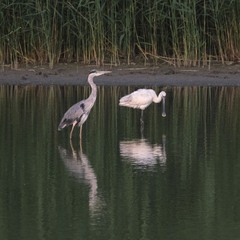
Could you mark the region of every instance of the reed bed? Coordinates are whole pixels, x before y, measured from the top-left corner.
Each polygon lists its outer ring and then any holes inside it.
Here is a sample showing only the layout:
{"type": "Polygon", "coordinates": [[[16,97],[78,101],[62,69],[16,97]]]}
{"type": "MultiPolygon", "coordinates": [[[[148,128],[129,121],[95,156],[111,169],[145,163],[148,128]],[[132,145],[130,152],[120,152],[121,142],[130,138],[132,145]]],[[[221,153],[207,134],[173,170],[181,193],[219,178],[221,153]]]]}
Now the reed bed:
{"type": "Polygon", "coordinates": [[[240,4],[239,0],[151,0],[125,0],[121,1],[113,0],[95,0],[91,1],[81,0],[58,0],[54,1],[46,0],[30,0],[26,1],[12,0],[2,0],[0,4],[0,62],[2,66],[9,65],[13,68],[17,68],[19,64],[49,64],[50,69],[58,62],[78,62],[82,64],[92,64],[100,65],[109,64],[116,65],[136,62],[156,64],[166,62],[175,66],[209,66],[214,60],[223,64],[227,61],[238,61],[240,45],[240,4]]]}

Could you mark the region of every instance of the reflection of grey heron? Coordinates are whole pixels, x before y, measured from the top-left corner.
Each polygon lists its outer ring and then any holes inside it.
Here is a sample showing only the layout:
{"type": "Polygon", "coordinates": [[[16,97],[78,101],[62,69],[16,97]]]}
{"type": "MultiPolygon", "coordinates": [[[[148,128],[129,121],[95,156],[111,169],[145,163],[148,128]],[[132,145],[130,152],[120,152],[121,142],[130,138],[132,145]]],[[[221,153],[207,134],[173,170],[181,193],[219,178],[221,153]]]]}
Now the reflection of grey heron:
{"type": "Polygon", "coordinates": [[[82,182],[86,183],[89,187],[90,188],[89,195],[89,208],[92,214],[93,214],[97,213],[100,208],[104,205],[104,203],[100,197],[98,191],[98,187],[97,178],[93,168],[92,168],[86,155],[82,153],[82,150],[78,151],[75,151],[72,145],[71,141],[70,140],[71,146],[71,151],[68,151],[60,146],[58,147],[59,153],[69,173],[81,182],[82,182]]]}
{"type": "Polygon", "coordinates": [[[121,98],[118,105],[128,107],[141,109],[141,122],[142,120],[143,114],[143,110],[146,108],[153,102],[157,103],[161,102],[161,99],[163,101],[162,116],[164,117],[166,116],[165,109],[165,102],[166,92],[162,91],[160,92],[158,96],[157,95],[155,91],[151,89],[139,89],[136,91],[132,92],[132,93],[121,98]]]}
{"type": "Polygon", "coordinates": [[[166,137],[164,134],[162,137],[162,144],[153,144],[149,143],[146,139],[139,139],[127,141],[121,141],[120,144],[120,154],[123,158],[125,160],[129,161],[131,164],[139,169],[153,169],[158,163],[161,167],[165,167],[167,158],[166,155],[166,151],[165,147],[166,137]]]}
{"type": "Polygon", "coordinates": [[[70,134],[70,140],[72,137],[72,133],[75,126],[77,124],[80,128],[80,138],[81,140],[82,132],[82,127],[83,123],[87,120],[89,114],[96,100],[97,94],[97,88],[94,82],[93,83],[93,79],[95,76],[99,76],[108,73],[110,73],[110,71],[100,71],[92,70],[88,76],[88,82],[90,85],[92,89],[92,91],[90,95],[87,99],[81,101],[75,104],[71,107],[68,110],[64,115],[58,127],[59,131],[66,127],[67,126],[72,125],[72,128],[70,134]]]}

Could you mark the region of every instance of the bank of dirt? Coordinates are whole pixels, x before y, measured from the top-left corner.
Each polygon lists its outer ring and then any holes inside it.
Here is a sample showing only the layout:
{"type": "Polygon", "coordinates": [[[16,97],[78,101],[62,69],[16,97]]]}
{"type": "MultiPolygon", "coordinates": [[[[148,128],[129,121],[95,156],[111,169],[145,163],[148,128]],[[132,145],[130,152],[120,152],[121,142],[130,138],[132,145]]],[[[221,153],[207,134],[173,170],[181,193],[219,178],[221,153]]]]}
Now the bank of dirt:
{"type": "Polygon", "coordinates": [[[14,71],[7,66],[0,72],[0,84],[17,85],[85,85],[86,83],[87,76],[90,70],[94,69],[105,70],[110,70],[113,72],[106,76],[104,75],[95,79],[95,83],[98,85],[126,85],[173,86],[240,86],[240,64],[224,65],[217,64],[211,67],[199,68],[176,68],[165,64],[157,66],[143,66],[139,65],[114,67],[106,64],[104,67],[97,67],[93,65],[86,66],[82,66],[78,64],[58,64],[52,70],[45,66],[20,67],[20,68],[14,71]]]}

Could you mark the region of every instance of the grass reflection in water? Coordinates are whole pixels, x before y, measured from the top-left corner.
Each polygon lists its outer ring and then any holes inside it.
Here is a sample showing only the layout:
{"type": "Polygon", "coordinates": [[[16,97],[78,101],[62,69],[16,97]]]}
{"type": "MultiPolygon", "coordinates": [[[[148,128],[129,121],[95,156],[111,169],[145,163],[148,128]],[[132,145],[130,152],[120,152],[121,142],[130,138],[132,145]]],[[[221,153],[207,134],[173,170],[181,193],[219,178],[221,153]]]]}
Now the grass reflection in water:
{"type": "MultiPolygon", "coordinates": [[[[132,109],[120,108],[118,104],[119,98],[135,90],[135,87],[98,87],[99,96],[83,131],[83,149],[80,153],[78,134],[73,134],[73,150],[69,142],[69,131],[57,132],[57,126],[63,113],[68,107],[89,95],[90,90],[89,86],[35,86],[0,86],[0,117],[1,153],[0,164],[1,174],[0,207],[2,215],[0,222],[0,239],[32,239],[45,237],[47,239],[122,239],[126,238],[171,239],[214,239],[217,235],[220,240],[223,233],[229,240],[239,235],[240,208],[239,210],[240,182],[239,174],[240,168],[240,130],[239,119],[240,89],[232,87],[183,87],[165,88],[167,93],[166,106],[167,119],[161,118],[161,108],[157,105],[152,105],[146,110],[144,131],[141,135],[139,118],[141,113],[132,109]]],[[[154,88],[158,92],[160,88],[154,88]]]]}

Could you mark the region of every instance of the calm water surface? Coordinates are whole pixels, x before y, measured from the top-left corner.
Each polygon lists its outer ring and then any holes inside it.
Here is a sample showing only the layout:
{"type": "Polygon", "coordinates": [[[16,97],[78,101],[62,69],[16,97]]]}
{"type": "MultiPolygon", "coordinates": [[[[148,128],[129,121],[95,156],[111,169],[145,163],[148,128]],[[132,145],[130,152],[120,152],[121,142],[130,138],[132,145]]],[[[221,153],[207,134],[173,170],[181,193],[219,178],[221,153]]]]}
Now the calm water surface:
{"type": "Polygon", "coordinates": [[[90,89],[86,87],[67,86],[63,87],[0,86],[0,195],[0,240],[31,239],[105,239],[161,239],[165,240],[176,239],[219,240],[220,239],[240,239],[240,88],[226,87],[211,88],[207,87],[166,88],[167,96],[166,106],[167,118],[161,118],[161,104],[152,104],[144,113],[144,130],[140,132],[140,111],[118,107],[119,98],[136,89],[132,87],[99,87],[97,101],[83,129],[83,141],[81,150],[78,136],[79,130],[75,130],[72,142],[69,141],[70,128],[57,132],[57,126],[63,114],[73,103],[88,96],[90,89]]]}

